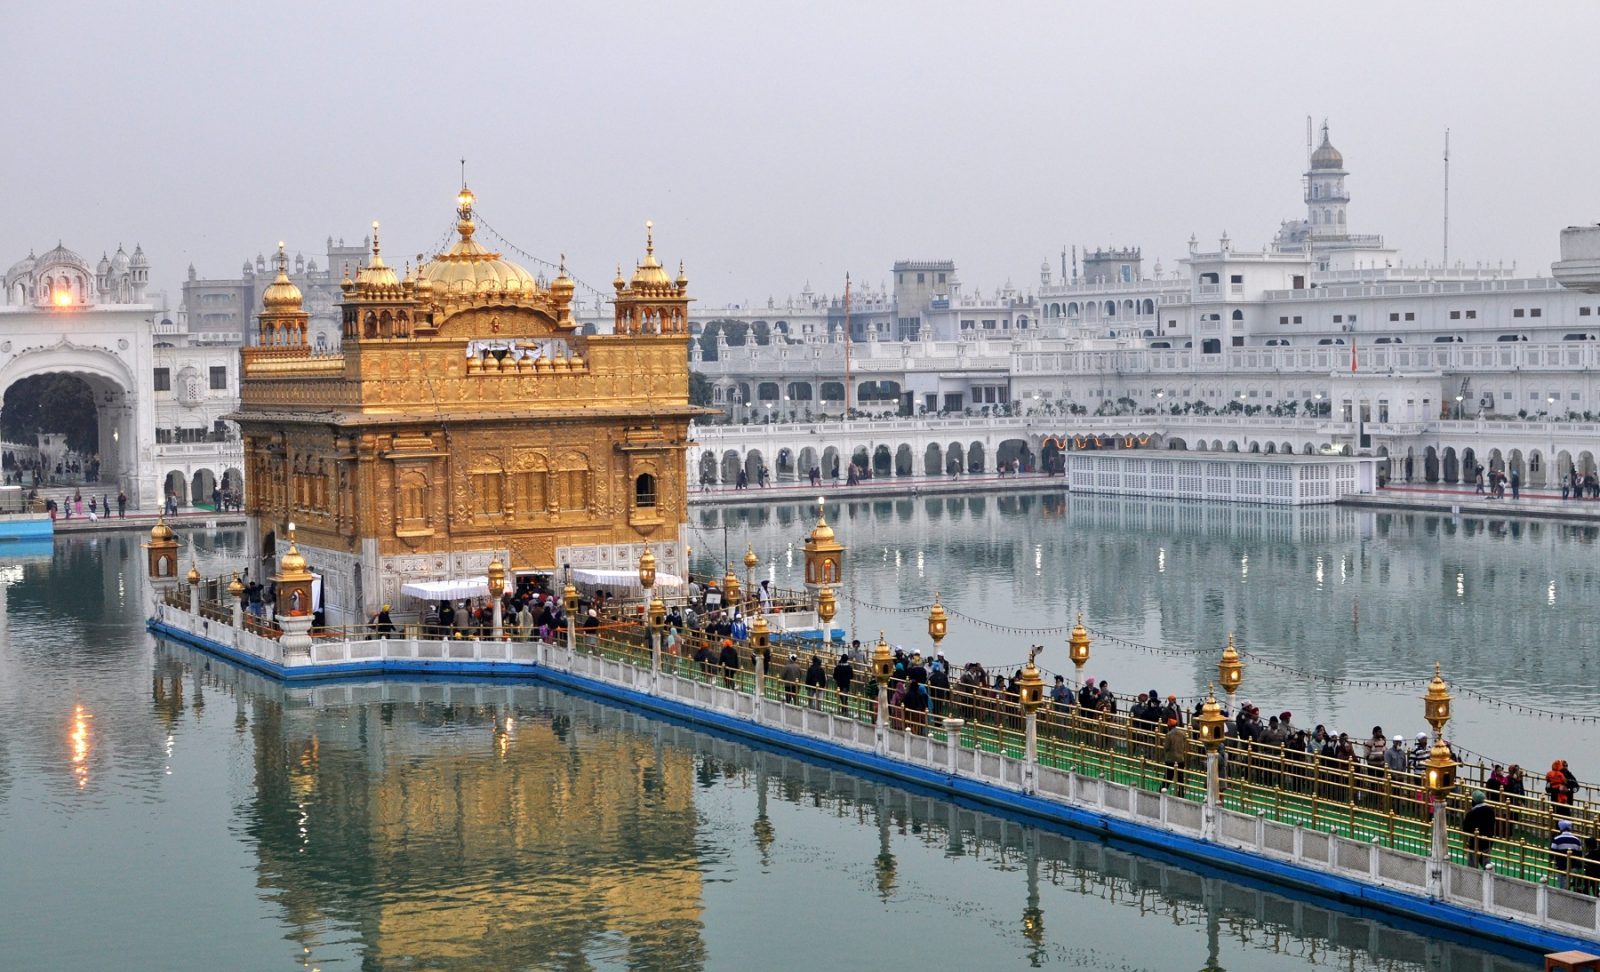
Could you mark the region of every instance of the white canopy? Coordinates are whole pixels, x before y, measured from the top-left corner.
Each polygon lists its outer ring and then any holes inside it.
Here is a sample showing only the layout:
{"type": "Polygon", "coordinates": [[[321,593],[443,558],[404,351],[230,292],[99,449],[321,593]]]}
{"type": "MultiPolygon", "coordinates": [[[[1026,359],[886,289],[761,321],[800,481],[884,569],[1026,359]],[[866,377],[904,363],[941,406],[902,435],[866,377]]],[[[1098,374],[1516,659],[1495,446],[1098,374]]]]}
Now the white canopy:
{"type": "MultiPolygon", "coordinates": [[[[640,588],[637,569],[625,570],[583,568],[574,568],[573,577],[576,582],[606,586],[640,588]]],[[[655,582],[657,586],[672,587],[684,586],[684,580],[678,576],[658,571],[655,582]]]]}
{"type": "Polygon", "coordinates": [[[489,596],[487,576],[476,576],[449,580],[405,583],[400,591],[404,594],[426,600],[447,600],[489,596]]]}

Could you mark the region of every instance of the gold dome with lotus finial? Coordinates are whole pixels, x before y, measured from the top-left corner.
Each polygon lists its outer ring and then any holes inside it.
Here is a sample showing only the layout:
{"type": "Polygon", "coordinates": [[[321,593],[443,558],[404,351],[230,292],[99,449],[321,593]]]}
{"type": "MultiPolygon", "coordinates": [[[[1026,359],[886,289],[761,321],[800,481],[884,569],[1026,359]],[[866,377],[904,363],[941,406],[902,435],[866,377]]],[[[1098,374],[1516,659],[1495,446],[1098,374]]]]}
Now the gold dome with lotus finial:
{"type": "Polygon", "coordinates": [[[430,294],[439,301],[470,300],[486,297],[497,297],[515,302],[536,296],[540,291],[537,281],[525,268],[484,247],[473,239],[476,229],[473,213],[475,194],[464,185],[457,197],[457,227],[459,238],[450,249],[437,255],[418,270],[418,287],[425,283],[430,294]]]}
{"type": "Polygon", "coordinates": [[[276,261],[277,273],[275,278],[263,293],[262,300],[263,308],[269,311],[290,312],[298,311],[302,308],[303,296],[301,291],[287,276],[287,261],[284,242],[279,241],[276,261]]]}

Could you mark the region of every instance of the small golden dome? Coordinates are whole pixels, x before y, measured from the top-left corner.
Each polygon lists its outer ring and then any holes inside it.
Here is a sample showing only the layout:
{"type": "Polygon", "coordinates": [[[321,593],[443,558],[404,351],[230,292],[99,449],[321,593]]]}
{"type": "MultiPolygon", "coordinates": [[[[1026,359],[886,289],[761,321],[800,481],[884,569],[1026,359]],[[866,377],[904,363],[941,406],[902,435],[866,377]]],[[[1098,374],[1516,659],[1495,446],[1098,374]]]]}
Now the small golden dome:
{"type": "Polygon", "coordinates": [[[565,265],[565,254],[562,253],[558,275],[551,283],[550,290],[559,297],[564,296],[570,298],[575,289],[575,284],[572,278],[568,275],[565,265]]]}
{"type": "Polygon", "coordinates": [[[458,230],[460,237],[453,246],[418,269],[418,284],[426,283],[431,294],[438,298],[463,300],[486,296],[530,298],[540,293],[537,281],[526,269],[495,252],[489,251],[472,239],[476,225],[472,218],[475,195],[464,185],[457,198],[458,230]]]}
{"type": "Polygon", "coordinates": [[[365,296],[377,296],[393,292],[390,288],[398,289],[399,281],[392,268],[388,267],[382,259],[379,237],[379,221],[373,221],[372,255],[368,264],[358,270],[355,282],[358,290],[365,296]]]}
{"type": "Polygon", "coordinates": [[[186,576],[187,583],[191,586],[197,586],[201,580],[201,576],[196,565],[192,560],[191,567],[186,576]]]}
{"type": "Polygon", "coordinates": [[[636,266],[636,271],[630,283],[635,287],[662,286],[670,286],[671,281],[666,272],[654,255],[653,250],[653,221],[647,221],[647,251],[644,260],[636,266]]]}
{"type": "Polygon", "coordinates": [[[683,261],[680,261],[679,272],[675,282],[676,286],[680,291],[686,289],[689,282],[687,278],[683,261]]]}
{"type": "Polygon", "coordinates": [[[156,524],[150,529],[150,539],[151,543],[164,543],[172,541],[176,538],[174,532],[164,521],[164,516],[160,516],[156,524]]]}
{"type": "Polygon", "coordinates": [[[286,576],[298,575],[305,573],[307,569],[307,563],[304,557],[299,552],[295,543],[292,539],[288,549],[279,561],[279,574],[286,576]]]}
{"type": "Polygon", "coordinates": [[[236,599],[242,598],[246,590],[245,586],[240,580],[237,572],[235,572],[227,589],[229,594],[236,599]]]}
{"type": "Polygon", "coordinates": [[[281,240],[278,245],[277,272],[276,277],[263,293],[262,302],[264,309],[269,311],[294,312],[301,310],[303,296],[301,290],[288,278],[285,245],[281,240]]]}
{"type": "Polygon", "coordinates": [[[625,289],[627,282],[623,276],[620,264],[618,264],[615,278],[613,282],[615,289],[619,292],[625,289]]]}
{"type": "Polygon", "coordinates": [[[355,283],[351,278],[349,274],[349,268],[346,264],[343,269],[343,276],[340,283],[340,287],[343,293],[347,295],[352,294],[355,288],[355,283]]]}
{"type": "Polygon", "coordinates": [[[825,515],[819,506],[819,514],[817,523],[810,535],[811,539],[815,542],[832,542],[835,538],[835,533],[832,527],[826,523],[825,515]]]}

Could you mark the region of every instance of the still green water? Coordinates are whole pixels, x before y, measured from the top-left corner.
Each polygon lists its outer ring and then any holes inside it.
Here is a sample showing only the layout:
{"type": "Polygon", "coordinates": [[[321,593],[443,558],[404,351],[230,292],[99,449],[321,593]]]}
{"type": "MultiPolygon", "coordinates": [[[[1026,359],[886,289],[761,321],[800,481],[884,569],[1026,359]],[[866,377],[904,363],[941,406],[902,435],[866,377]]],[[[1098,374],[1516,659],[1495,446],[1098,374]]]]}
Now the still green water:
{"type": "MultiPolygon", "coordinates": [[[[535,686],[484,682],[383,682],[287,688],[147,634],[139,536],[65,537],[44,557],[0,557],[0,706],[0,967],[83,969],[875,968],[933,963],[942,968],[1231,969],[1491,969],[1528,967],[1530,961],[1303,901],[1092,840],[1076,839],[535,686]]],[[[1157,610],[1165,585],[1144,576],[1153,550],[1165,549],[1167,575],[1199,562],[1234,565],[1244,548],[1255,580],[1321,556],[1325,566],[1386,542],[1377,527],[1285,537],[1235,521],[1216,537],[1196,520],[1164,540],[1020,498],[942,504],[935,520],[918,500],[901,515],[867,506],[838,517],[844,542],[867,552],[856,569],[864,597],[885,605],[937,581],[950,605],[1017,624],[1051,622],[1079,604],[1150,638],[1183,639],[1186,625],[1237,622],[1226,610],[1197,620],[1157,610]],[[1105,557],[1127,561],[1097,589],[1083,579],[1105,557]]],[[[724,511],[784,577],[786,544],[810,524],[805,510],[724,511]]],[[[203,571],[240,553],[239,535],[196,538],[203,571]]],[[[994,634],[985,642],[953,625],[950,643],[1014,658],[1019,640],[994,634]]],[[[1498,540],[1498,564],[1520,549],[1531,572],[1553,549],[1526,536],[1498,540]]],[[[1417,610],[1446,625],[1452,592],[1446,587],[1417,610]]],[[[1338,642],[1334,607],[1303,622],[1338,642]]],[[[886,615],[907,640],[921,619],[886,615]]],[[[1238,583],[1217,568],[1226,609],[1238,583]]],[[[1211,581],[1175,598],[1205,601],[1211,581]]],[[[1379,576],[1375,562],[1345,576],[1379,576]]],[[[1348,656],[1338,666],[1382,665],[1348,656]]]]}

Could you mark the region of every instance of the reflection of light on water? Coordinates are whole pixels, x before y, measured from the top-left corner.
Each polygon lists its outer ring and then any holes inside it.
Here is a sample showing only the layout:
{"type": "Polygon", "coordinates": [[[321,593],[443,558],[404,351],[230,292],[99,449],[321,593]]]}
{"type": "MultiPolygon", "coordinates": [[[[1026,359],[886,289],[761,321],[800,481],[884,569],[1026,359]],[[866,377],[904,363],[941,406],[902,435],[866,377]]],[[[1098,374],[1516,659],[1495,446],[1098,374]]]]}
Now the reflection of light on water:
{"type": "Polygon", "coordinates": [[[1346,582],[1348,577],[1348,564],[1346,558],[1340,556],[1339,563],[1339,581],[1342,586],[1346,582]]]}
{"type": "Polygon", "coordinates": [[[80,788],[86,786],[88,779],[88,760],[91,744],[89,722],[92,717],[81,703],[74,706],[72,727],[70,735],[72,772],[80,788]]]}
{"type": "Polygon", "coordinates": [[[1240,562],[1240,571],[1242,580],[1247,580],[1249,572],[1249,559],[1248,555],[1242,555],[1240,562]]]}
{"type": "Polygon", "coordinates": [[[0,586],[11,586],[23,581],[24,577],[23,567],[19,564],[10,564],[0,568],[0,586]]]}
{"type": "Polygon", "coordinates": [[[1034,552],[1034,565],[1036,576],[1042,574],[1042,544],[1036,544],[1034,552]]]}
{"type": "Polygon", "coordinates": [[[175,736],[169,732],[165,739],[165,754],[166,762],[164,768],[166,776],[172,774],[171,760],[174,748],[175,736]]]}
{"type": "Polygon", "coordinates": [[[924,577],[924,562],[925,556],[923,551],[919,549],[916,555],[916,571],[919,578],[924,577]]]}
{"type": "Polygon", "coordinates": [[[1459,599],[1460,598],[1464,597],[1465,589],[1463,572],[1458,572],[1456,576],[1456,593],[1459,599]]]}
{"type": "Polygon", "coordinates": [[[1159,547],[1157,555],[1157,565],[1158,573],[1165,573],[1166,552],[1164,547],[1159,547]]]}
{"type": "Polygon", "coordinates": [[[1556,583],[1552,580],[1549,584],[1547,594],[1547,605],[1554,606],[1556,602],[1556,583]]]}
{"type": "Polygon", "coordinates": [[[1322,590],[1324,582],[1324,561],[1322,557],[1318,556],[1315,562],[1315,584],[1318,591],[1322,590]]]}

